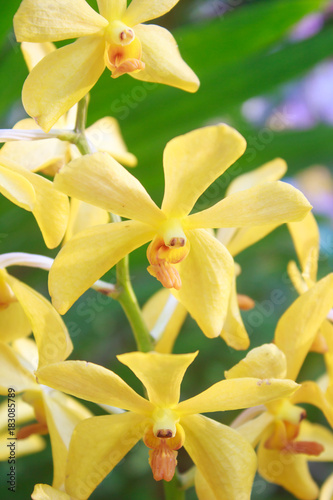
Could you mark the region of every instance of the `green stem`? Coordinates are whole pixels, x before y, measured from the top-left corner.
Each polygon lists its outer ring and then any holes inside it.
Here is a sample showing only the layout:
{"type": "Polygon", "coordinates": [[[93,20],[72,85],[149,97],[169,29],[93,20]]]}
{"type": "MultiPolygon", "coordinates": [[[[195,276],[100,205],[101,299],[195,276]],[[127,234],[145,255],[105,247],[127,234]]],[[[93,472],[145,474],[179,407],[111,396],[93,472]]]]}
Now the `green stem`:
{"type": "Polygon", "coordinates": [[[177,474],[175,474],[172,480],[169,482],[164,481],[164,486],[165,500],[185,500],[185,491],[181,489],[181,485],[177,476],[177,474]]]}
{"type": "Polygon", "coordinates": [[[78,134],[84,133],[86,125],[87,116],[87,112],[89,100],[89,96],[88,94],[82,98],[78,103],[76,119],[75,128],[75,132],[78,134]]]}
{"type": "Polygon", "coordinates": [[[117,264],[117,287],[119,292],[117,299],[122,306],[132,328],[138,350],[145,352],[153,351],[153,343],[146,325],[143,319],[142,314],[130,281],[128,262],[128,255],[117,264]]]}

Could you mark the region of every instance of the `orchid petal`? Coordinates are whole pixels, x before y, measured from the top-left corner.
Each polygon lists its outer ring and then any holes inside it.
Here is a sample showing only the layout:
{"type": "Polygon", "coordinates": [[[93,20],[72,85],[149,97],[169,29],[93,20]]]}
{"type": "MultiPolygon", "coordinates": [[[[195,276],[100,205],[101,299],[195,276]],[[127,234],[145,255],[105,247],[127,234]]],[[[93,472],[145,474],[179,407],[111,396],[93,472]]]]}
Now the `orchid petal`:
{"type": "Polygon", "coordinates": [[[162,16],[168,12],[177,4],[179,0],[132,0],[126,11],[123,21],[131,26],[151,20],[162,16]]]}
{"type": "Polygon", "coordinates": [[[291,260],[288,264],[287,269],[288,276],[290,279],[295,289],[300,295],[308,291],[309,287],[307,283],[305,281],[295,262],[291,260]]]}
{"type": "Polygon", "coordinates": [[[66,490],[70,495],[77,500],[86,500],[97,486],[104,478],[120,461],[131,449],[138,441],[142,437],[144,429],[145,417],[130,412],[116,415],[110,415],[94,417],[81,422],[74,431],[72,440],[70,446],[68,457],[67,479],[65,484],[66,490]],[[96,430],[97,428],[100,438],[96,439],[96,430]]]}
{"type": "Polygon", "coordinates": [[[319,230],[315,219],[312,213],[308,213],[304,219],[300,222],[289,223],[288,228],[292,237],[293,241],[298,257],[301,266],[302,272],[307,274],[309,278],[315,281],[317,274],[317,268],[319,252],[319,230]]]}
{"type": "Polygon", "coordinates": [[[88,93],[98,80],[105,68],[104,57],[105,42],[103,37],[84,37],[51,53],[41,60],[33,69],[25,81],[22,92],[23,105],[28,114],[33,117],[44,131],[48,132],[58,119],[76,103],[88,93]]]}
{"type": "MultiPolygon", "coordinates": [[[[27,180],[21,175],[11,170],[0,165],[0,192],[7,198],[12,202],[16,204],[20,207],[26,210],[31,211],[33,210],[36,200],[36,194],[34,188],[28,180],[27,180]]],[[[2,158],[0,158],[0,162],[2,163],[2,158]]]]}
{"type": "Polygon", "coordinates": [[[274,342],[286,355],[287,363],[287,377],[293,380],[296,380],[298,373],[323,321],[326,317],[333,304],[333,272],[318,282],[309,290],[298,298],[287,310],[279,320],[275,333],[274,342]]]}
{"type": "MultiPolygon", "coordinates": [[[[54,138],[48,139],[29,141],[30,140],[6,142],[0,151],[0,163],[2,158],[16,163],[25,169],[34,172],[50,167],[61,166],[67,159],[68,146],[66,142],[54,138]]],[[[33,119],[29,118],[20,121],[16,123],[13,129],[27,130],[40,129],[33,119]]]]}
{"type": "Polygon", "coordinates": [[[182,415],[186,415],[196,413],[201,413],[241,409],[264,404],[273,400],[289,396],[299,387],[292,380],[268,379],[264,380],[256,378],[235,378],[221,381],[213,385],[208,389],[193,397],[178,404],[176,408],[177,412],[182,415]]]}
{"type": "Polygon", "coordinates": [[[23,0],[19,8],[14,17],[14,29],[17,41],[38,42],[57,41],[89,35],[96,33],[108,25],[108,21],[91,8],[85,0],[54,0],[46,5],[44,0],[23,0]]]}
{"type": "Polygon", "coordinates": [[[281,486],[297,497],[303,500],[315,500],[318,496],[319,491],[317,486],[313,480],[309,471],[307,463],[308,458],[307,455],[290,453],[278,450],[267,449],[264,444],[265,440],[262,440],[257,452],[258,456],[258,470],[261,476],[265,478],[266,480],[281,486]]]}
{"type": "Polygon", "coordinates": [[[39,367],[51,363],[64,360],[68,357],[73,348],[71,340],[66,327],[62,319],[57,312],[45,298],[34,290],[10,275],[6,279],[23,309],[30,322],[38,348],[39,356],[39,367]]]}
{"type": "Polygon", "coordinates": [[[238,432],[255,448],[260,440],[262,436],[273,422],[275,417],[270,413],[268,411],[264,411],[262,414],[237,427],[235,427],[238,432]]]}
{"type": "Polygon", "coordinates": [[[193,415],[182,418],[181,423],[184,429],[186,437],[184,446],[200,472],[217,499],[227,498],[229,500],[250,499],[252,486],[256,468],[256,456],[250,444],[235,430],[201,415],[193,415]]]}
{"type": "Polygon", "coordinates": [[[123,140],[118,122],[114,117],[104,117],[86,129],[86,135],[98,151],[107,152],[120,163],[133,168],[137,163],[137,159],[133,154],[129,153],[123,140]]]}
{"type": "Polygon", "coordinates": [[[109,215],[107,211],[86,203],[78,200],[74,198],[71,198],[70,205],[70,215],[68,225],[64,239],[64,243],[68,241],[74,235],[87,228],[103,224],[110,222],[109,215]]]}
{"type": "Polygon", "coordinates": [[[36,484],[34,488],[34,490],[31,496],[32,500],[71,500],[69,495],[68,494],[50,486],[46,484],[36,484]]]}
{"type": "Polygon", "coordinates": [[[248,348],[250,343],[248,335],[244,325],[242,319],[239,309],[237,296],[236,285],[236,279],[234,278],[231,289],[228,308],[226,317],[221,334],[221,337],[224,339],[228,346],[232,347],[238,350],[243,350],[248,348]]]}
{"type": "Polygon", "coordinates": [[[246,143],[243,137],[234,129],[224,124],[215,126],[205,127],[175,138],[168,142],[164,151],[165,193],[162,206],[162,210],[171,217],[184,217],[190,212],[199,196],[231,165],[245,152],[246,143]]]}
{"type": "Polygon", "coordinates": [[[198,469],[197,469],[195,473],[195,490],[199,500],[218,500],[213,491],[198,469]]]}
{"type": "Polygon", "coordinates": [[[246,377],[254,377],[262,379],[267,379],[271,378],[282,379],[286,377],[287,369],[287,364],[285,354],[274,344],[265,344],[253,349],[247,354],[245,358],[235,365],[232,368],[225,372],[226,379],[246,377]]]}
{"type": "Polygon", "coordinates": [[[180,387],[185,373],[188,367],[194,360],[197,355],[197,352],[190,354],[162,354],[154,352],[148,353],[134,352],[124,354],[117,356],[120,361],[131,369],[143,384],[147,391],[149,399],[156,407],[171,407],[178,403],[180,395],[180,387]]]}
{"type": "Polygon", "coordinates": [[[97,0],[98,8],[101,15],[110,22],[114,20],[118,20],[122,19],[125,12],[127,4],[127,0],[97,0]]]}
{"type": "Polygon", "coordinates": [[[92,227],[82,231],[71,239],[58,254],[49,273],[49,287],[54,306],[63,315],[79,297],[111,268],[126,255],[153,238],[154,233],[149,226],[136,221],[125,221],[123,222],[92,227]]]}
{"type": "Polygon", "coordinates": [[[170,32],[164,28],[152,24],[146,25],[139,24],[134,27],[135,34],[141,43],[142,49],[142,54],[141,61],[145,64],[145,68],[137,72],[130,73],[130,76],[138,80],[160,83],[175,87],[190,92],[196,92],[200,84],[198,78],[189,66],[184,62],[179,51],[176,41],[170,32]]]}
{"type": "Polygon", "coordinates": [[[231,182],[226,192],[226,197],[234,193],[245,190],[263,183],[271,181],[276,181],[282,178],[287,171],[287,167],[286,163],[283,159],[277,158],[251,171],[238,176],[238,177],[231,182]]]}
{"type": "Polygon", "coordinates": [[[291,400],[292,404],[302,404],[306,403],[317,406],[321,410],[332,427],[333,427],[333,405],[331,405],[327,399],[325,394],[317,384],[313,381],[306,381],[301,384],[299,389],[292,395],[291,400]]]}
{"type": "Polygon", "coordinates": [[[195,230],[193,231],[186,231],[186,235],[190,243],[190,251],[187,257],[178,265],[179,273],[182,283],[181,289],[177,291],[172,288],[171,292],[185,307],[198,324],[206,336],[213,338],[219,336],[221,333],[224,320],[227,313],[228,303],[234,268],[232,258],[222,244],[221,244],[205,230],[195,230]]]}
{"type": "Polygon", "coordinates": [[[30,183],[35,192],[35,202],[31,210],[39,226],[46,244],[50,249],[58,246],[65,232],[68,220],[69,206],[68,197],[56,190],[52,182],[37,174],[28,171],[16,164],[6,160],[6,167],[14,173],[20,176],[30,183]]]}
{"type": "Polygon", "coordinates": [[[226,243],[222,240],[226,230],[227,231],[234,228],[220,228],[217,232],[217,239],[223,243],[227,248],[230,253],[233,257],[235,256],[245,249],[251,246],[262,239],[274,230],[280,225],[278,224],[271,224],[273,225],[266,224],[268,225],[251,227],[235,228],[232,232],[230,239],[226,243]]]}
{"type": "Polygon", "coordinates": [[[28,336],[31,332],[31,325],[21,305],[17,302],[12,302],[14,303],[9,304],[7,308],[0,310],[0,336],[1,342],[7,343],[12,341],[18,338],[28,336]]]}
{"type": "Polygon", "coordinates": [[[286,183],[278,181],[274,181],[258,185],[247,190],[232,194],[208,209],[189,216],[186,221],[187,227],[191,228],[200,227],[208,228],[231,227],[238,227],[264,225],[281,224],[285,222],[301,220],[311,208],[311,206],[302,193],[292,186],[286,183]]]}
{"type": "Polygon", "coordinates": [[[328,477],[328,478],[324,483],[322,486],[321,492],[320,495],[319,500],[333,500],[333,474],[328,477]]]}
{"type": "Polygon", "coordinates": [[[21,50],[26,64],[28,68],[29,72],[48,54],[55,51],[57,47],[53,43],[49,42],[39,43],[27,42],[23,41],[21,44],[21,50]]]}
{"type": "Polygon", "coordinates": [[[38,382],[49,386],[77,397],[100,404],[104,404],[133,411],[137,413],[148,414],[155,408],[145,399],[140,396],[132,389],[117,375],[111,371],[98,365],[82,361],[68,361],[45,366],[37,371],[38,382]]]}
{"type": "Polygon", "coordinates": [[[173,298],[168,289],[162,288],[149,299],[143,307],[142,311],[143,317],[151,334],[157,322],[163,313],[167,305],[170,298],[176,302],[172,312],[166,324],[165,323],[159,333],[158,340],[155,346],[155,351],[157,352],[169,354],[173,351],[174,344],[187,315],[187,311],[184,306],[173,298]]]}
{"type": "Polygon", "coordinates": [[[101,208],[117,214],[123,217],[140,221],[152,225],[165,220],[160,210],[155,204],[139,181],[107,153],[96,153],[89,155],[85,155],[71,162],[63,168],[57,175],[55,179],[55,184],[58,189],[69,195],[101,208]]]}
{"type": "Polygon", "coordinates": [[[8,395],[8,388],[13,388],[17,394],[30,388],[35,388],[36,384],[35,378],[21,363],[14,350],[10,346],[0,342],[0,393],[3,395],[8,395]]]}

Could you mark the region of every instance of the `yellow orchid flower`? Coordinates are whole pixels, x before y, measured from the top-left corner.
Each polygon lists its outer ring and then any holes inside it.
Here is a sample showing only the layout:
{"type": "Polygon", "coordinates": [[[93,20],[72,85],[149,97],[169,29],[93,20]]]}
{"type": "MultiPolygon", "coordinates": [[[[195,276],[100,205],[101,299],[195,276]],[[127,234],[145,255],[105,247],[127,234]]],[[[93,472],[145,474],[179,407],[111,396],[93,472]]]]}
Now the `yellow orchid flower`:
{"type": "Polygon", "coordinates": [[[215,227],[242,227],[263,225],[301,219],[309,211],[310,206],[302,194],[290,185],[279,182],[270,182],[233,194],[206,210],[189,215],[196,201],[209,185],[219,176],[245,151],[245,139],[236,131],[225,124],[199,129],[171,140],[164,151],[165,192],[161,210],[157,207],[138,180],[110,157],[101,153],[87,155],[68,164],[56,175],[55,183],[58,188],[70,195],[131,220],[96,227],[83,232],[71,239],[58,255],[50,273],[50,292],[56,308],[63,314],[88,287],[127,254],[151,240],[146,254],[150,263],[148,271],[166,286],[186,308],[207,336],[214,337],[220,335],[227,308],[234,268],[232,258],[224,246],[205,229],[215,227]]]}
{"type": "MultiPolygon", "coordinates": [[[[66,141],[55,138],[37,140],[18,140],[6,142],[0,151],[0,158],[8,159],[33,172],[40,171],[52,176],[66,163],[79,156],[76,146],[66,141]]],[[[85,135],[94,150],[107,152],[119,162],[130,167],[136,166],[137,160],[133,154],[129,153],[122,137],[119,125],[116,119],[112,117],[103,117],[85,130],[85,135]]],[[[55,45],[50,42],[38,43],[22,42],[21,47],[29,72],[45,57],[56,50],[55,45]]],[[[74,131],[77,111],[77,105],[70,109],[55,123],[54,128],[60,131],[74,131]]],[[[21,131],[40,129],[33,119],[29,118],[17,122],[13,128],[19,136],[21,131]]]]}
{"type": "Polygon", "coordinates": [[[65,491],[77,500],[85,500],[103,479],[141,438],[149,449],[149,461],[155,480],[172,480],[177,462],[177,450],[184,446],[217,498],[226,498],[230,500],[249,499],[255,467],[255,457],[250,446],[236,431],[204,416],[199,413],[229,410],[251,406],[291,394],[297,387],[293,381],[271,379],[263,383],[258,378],[243,378],[219,382],[200,394],[179,403],[180,385],[186,370],[198,353],[182,355],[134,352],[117,356],[120,361],[131,369],[144,385],[148,395],[148,400],[135,393],[118,375],[100,366],[82,361],[70,361],[52,364],[37,371],[38,382],[46,383],[57,389],[98,404],[105,404],[129,410],[119,414],[90,418],[76,427],[70,444],[65,491]],[[96,439],[97,428],[102,439],[96,439]],[[89,448],[89,454],[84,453],[89,448]]]}
{"type": "MultiPolygon", "coordinates": [[[[9,407],[8,404],[13,404],[7,400],[0,405],[0,461],[8,461],[8,446],[7,448],[8,440],[16,434],[10,435],[8,431],[8,411],[14,407],[9,407]]],[[[18,457],[42,451],[46,446],[46,441],[39,435],[33,434],[25,439],[16,441],[15,446],[15,455],[18,457]]],[[[22,397],[14,395],[14,402],[15,411],[11,414],[15,415],[15,425],[20,426],[34,419],[35,417],[33,408],[28,404],[23,401],[22,397]]]]}
{"type": "MultiPolygon", "coordinates": [[[[20,264],[20,260],[14,256],[19,254],[3,254],[0,258],[0,341],[6,343],[11,342],[21,337],[29,335],[32,331],[39,349],[39,358],[40,366],[67,358],[73,348],[71,340],[63,320],[48,300],[47,300],[40,294],[16,278],[10,275],[3,266],[6,265],[20,264]]],[[[40,265],[42,268],[43,260],[40,265]]]]}
{"type": "Polygon", "coordinates": [[[29,448],[35,441],[35,447],[39,440],[36,435],[49,433],[51,441],[54,469],[53,487],[59,488],[63,485],[65,477],[65,467],[70,438],[75,426],[79,421],[92,416],[91,412],[72,398],[40,384],[36,380],[34,373],[38,365],[38,352],[37,345],[30,339],[18,339],[10,346],[0,342],[0,394],[8,396],[8,387],[15,390],[15,398],[21,393],[23,401],[31,406],[34,411],[34,417],[38,421],[15,430],[18,443],[23,442],[17,446],[19,451],[21,447],[27,451],[34,451],[29,448]]]}
{"type": "MultiPolygon", "coordinates": [[[[239,418],[237,422],[237,430],[255,446],[259,443],[258,454],[258,469],[260,474],[269,481],[280,485],[302,500],[315,500],[318,496],[319,491],[308,470],[307,461],[333,461],[333,434],[323,426],[311,424],[305,420],[306,414],[304,409],[296,405],[300,403],[310,403],[322,409],[331,426],[333,422],[333,410],[323,406],[322,400],[317,393],[311,392],[311,401],[305,381],[294,394],[287,398],[265,404],[259,411],[260,415],[250,420],[245,423],[246,414],[239,418]]],[[[296,379],[306,356],[309,351],[320,324],[330,308],[333,300],[333,273],[321,280],[293,303],[280,319],[277,326],[274,339],[275,344],[264,345],[251,351],[244,359],[225,374],[227,380],[237,377],[257,376],[264,379],[270,377],[296,379]]]]}
{"type": "Polygon", "coordinates": [[[200,87],[198,78],[182,59],[175,40],[169,31],[156,25],[142,23],[157,18],[171,10],[178,0],[170,0],[161,2],[157,0],[133,0],[126,9],[126,0],[98,0],[99,14],[91,8],[85,0],[56,0],[46,5],[43,0],[23,0],[14,18],[14,30],[18,42],[47,42],[78,38],[75,42],[57,50],[44,58],[32,71],[24,84],[22,96],[24,106],[28,114],[34,118],[44,131],[48,131],[57,119],[88,93],[95,84],[107,66],[114,79],[126,73],[139,80],[168,84],[193,93],[200,87]]]}

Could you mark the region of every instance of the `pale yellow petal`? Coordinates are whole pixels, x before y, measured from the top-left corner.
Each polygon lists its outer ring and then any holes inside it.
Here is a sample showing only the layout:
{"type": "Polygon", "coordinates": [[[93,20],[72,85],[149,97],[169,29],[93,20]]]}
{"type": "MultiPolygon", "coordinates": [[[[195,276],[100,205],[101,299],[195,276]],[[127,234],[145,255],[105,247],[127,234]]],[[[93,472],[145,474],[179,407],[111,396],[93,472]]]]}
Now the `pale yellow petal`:
{"type": "Polygon", "coordinates": [[[112,117],[104,117],[96,122],[88,128],[87,127],[86,134],[87,138],[91,141],[98,151],[106,152],[108,153],[119,162],[129,167],[134,167],[137,163],[137,158],[132,153],[128,152],[127,148],[121,134],[120,128],[117,120],[112,117]]]}
{"type": "Polygon", "coordinates": [[[127,0],[97,0],[97,2],[100,14],[109,21],[116,20],[121,20],[126,10],[127,0]]]}
{"type": "Polygon", "coordinates": [[[199,500],[218,500],[213,491],[198,469],[196,469],[195,476],[195,490],[199,500]]]}
{"type": "Polygon", "coordinates": [[[25,61],[29,71],[30,72],[34,66],[35,66],[47,55],[52,52],[56,50],[56,46],[50,42],[39,43],[27,42],[21,42],[21,50],[25,61]]]}
{"type": "Polygon", "coordinates": [[[313,381],[306,381],[301,384],[299,389],[292,395],[291,400],[292,404],[302,404],[306,403],[317,406],[321,410],[332,427],[333,427],[333,405],[329,401],[326,396],[326,395],[317,384],[313,381]]]}
{"type": "Polygon", "coordinates": [[[8,276],[7,280],[30,322],[33,333],[38,347],[39,359],[39,366],[64,360],[68,357],[73,348],[71,340],[65,324],[60,316],[48,300],[33,289],[11,276],[8,276]]]}
{"type": "Polygon", "coordinates": [[[196,413],[201,413],[241,409],[259,405],[277,399],[289,396],[297,389],[298,385],[289,380],[248,378],[239,378],[220,381],[196,396],[182,402],[177,405],[177,411],[182,415],[186,415],[196,413]]]}
{"type": "Polygon", "coordinates": [[[142,56],[141,60],[145,64],[145,68],[137,72],[130,73],[130,76],[138,80],[160,83],[172,86],[190,92],[195,92],[198,90],[200,83],[197,76],[181,57],[176,41],[170,32],[164,28],[152,24],[146,25],[139,24],[134,27],[135,34],[141,42],[142,50],[142,56]]]}
{"type": "Polygon", "coordinates": [[[187,315],[187,311],[184,306],[173,298],[168,289],[162,288],[147,301],[143,307],[142,312],[144,320],[150,332],[156,328],[159,328],[159,336],[154,350],[157,352],[169,354],[173,351],[174,344],[187,315]],[[172,313],[168,315],[168,321],[163,317],[164,312],[167,312],[168,305],[170,298],[177,303],[172,305],[172,313]],[[158,319],[161,323],[157,323],[158,319]]]}
{"type": "Polygon", "coordinates": [[[69,445],[74,429],[79,422],[84,419],[93,416],[90,412],[80,414],[76,411],[72,411],[71,407],[67,403],[71,398],[65,396],[54,391],[43,394],[44,407],[48,429],[51,441],[53,462],[53,487],[58,488],[64,484],[66,475],[66,462],[68,453],[69,445]]]}
{"type": "Polygon", "coordinates": [[[70,240],[58,254],[49,273],[49,288],[53,303],[56,308],[63,315],[79,297],[121,259],[129,253],[153,238],[154,233],[149,226],[136,221],[125,221],[119,223],[96,226],[80,232],[70,240]]]}
{"type": "Polygon", "coordinates": [[[308,460],[318,462],[333,462],[333,435],[332,431],[325,427],[319,424],[315,424],[308,421],[309,420],[305,420],[301,422],[300,432],[295,441],[306,441],[315,442],[322,445],[324,449],[318,456],[308,455],[308,460]]]}
{"type": "Polygon", "coordinates": [[[236,280],[234,276],[231,290],[226,318],[222,328],[221,337],[224,339],[228,346],[238,350],[243,350],[248,348],[250,343],[248,335],[241,316],[238,304],[237,294],[236,287],[236,280]]]}
{"type": "Polygon", "coordinates": [[[309,287],[305,281],[295,262],[291,260],[288,264],[287,268],[287,272],[290,279],[295,289],[300,295],[308,291],[309,287]]]}
{"type": "Polygon", "coordinates": [[[315,219],[311,211],[302,221],[298,222],[289,223],[288,228],[292,237],[296,252],[301,266],[302,272],[306,274],[311,279],[316,281],[319,250],[319,230],[315,219]]]}
{"type": "Polygon", "coordinates": [[[324,354],[325,362],[330,383],[333,388],[333,325],[331,321],[325,320],[322,324],[320,328],[320,332],[323,336],[326,342],[328,347],[328,351],[324,354]]]}
{"type": "MultiPolygon", "coordinates": [[[[21,175],[10,169],[0,165],[0,193],[17,205],[25,210],[32,211],[35,205],[36,199],[36,194],[34,188],[30,182],[21,175]]],[[[0,163],[2,163],[3,158],[0,158],[0,163]]]]}
{"type": "MultiPolygon", "coordinates": [[[[15,456],[16,458],[28,455],[42,451],[46,446],[46,441],[39,435],[34,434],[27,438],[18,440],[15,441],[15,456]]],[[[0,434],[0,460],[8,463],[9,455],[9,449],[7,446],[10,442],[11,435],[10,437],[7,431],[6,433],[0,434]]]]}
{"type": "Polygon", "coordinates": [[[71,497],[77,500],[86,500],[92,492],[104,478],[122,459],[138,441],[143,436],[145,417],[130,412],[117,415],[111,415],[94,417],[81,422],[75,429],[71,443],[68,457],[67,478],[65,485],[67,491],[71,497]]]}
{"type": "Polygon", "coordinates": [[[198,324],[206,336],[213,338],[220,335],[226,315],[233,276],[234,268],[232,258],[223,245],[219,242],[205,230],[186,231],[186,235],[190,243],[190,251],[187,257],[180,263],[178,267],[182,285],[179,291],[172,289],[171,292],[185,307],[198,324]]]}
{"type": "Polygon", "coordinates": [[[185,373],[188,367],[194,360],[197,355],[197,352],[189,354],[163,354],[155,352],[148,353],[136,352],[119,355],[117,357],[121,362],[130,368],[145,386],[150,401],[157,407],[171,407],[178,403],[180,395],[180,387],[185,373]]]}
{"type": "Polygon", "coordinates": [[[266,431],[269,426],[271,425],[274,420],[273,415],[267,411],[265,411],[260,415],[239,426],[235,427],[238,432],[255,448],[262,436],[266,431]]]}
{"type": "Polygon", "coordinates": [[[123,21],[131,26],[151,20],[160,17],[168,12],[177,4],[179,0],[132,0],[126,11],[123,21]]]}
{"type": "Polygon", "coordinates": [[[0,310],[0,341],[5,343],[10,342],[18,338],[28,336],[31,332],[31,326],[30,322],[21,305],[17,302],[12,302],[14,303],[9,304],[7,308],[0,310]]]}
{"type": "Polygon", "coordinates": [[[21,363],[18,357],[14,351],[10,346],[0,342],[0,393],[3,395],[8,395],[8,388],[13,388],[17,394],[30,388],[35,388],[36,384],[35,378],[21,363]]]}
{"type": "Polygon", "coordinates": [[[53,248],[59,245],[65,232],[68,220],[69,208],[69,204],[67,196],[55,189],[53,183],[39,175],[28,171],[14,163],[6,161],[6,165],[14,172],[25,178],[31,184],[34,189],[36,197],[32,212],[39,226],[46,244],[49,248],[53,248]]]}
{"type": "Polygon", "coordinates": [[[211,227],[215,228],[224,227],[238,227],[264,225],[281,224],[285,222],[301,220],[310,210],[311,206],[302,193],[291,185],[280,181],[275,181],[258,185],[247,190],[234,193],[220,201],[210,208],[189,216],[186,221],[187,227],[191,228],[198,227],[211,227]]]}
{"type": "MultiPolygon", "coordinates": [[[[270,225],[268,224],[263,226],[246,227],[240,228],[235,228],[231,237],[226,244],[228,250],[232,256],[235,256],[242,251],[247,248],[251,246],[262,239],[278,227],[279,224],[274,224],[270,225]]],[[[224,229],[226,231],[231,228],[220,228],[217,233],[217,238],[223,243],[222,237],[224,229]]]]}
{"type": "Polygon", "coordinates": [[[195,464],[217,499],[240,500],[250,500],[251,490],[256,469],[256,456],[250,444],[236,431],[224,425],[200,415],[192,415],[181,419],[181,424],[184,428],[186,437],[184,446],[195,464]]]}
{"type": "Polygon", "coordinates": [[[274,181],[281,179],[288,169],[286,163],[283,159],[277,158],[251,171],[238,176],[238,177],[231,182],[226,192],[226,197],[236,192],[242,191],[250,188],[265,182],[274,181]]]}
{"type": "Polygon", "coordinates": [[[67,362],[57,363],[39,369],[37,373],[38,382],[49,386],[77,397],[100,404],[104,404],[130,410],[139,413],[146,414],[152,411],[154,407],[145,399],[140,396],[135,392],[117,375],[111,371],[98,365],[82,361],[65,361],[67,362]]]}
{"type": "Polygon", "coordinates": [[[85,0],[53,0],[45,5],[45,0],[23,0],[19,8],[14,17],[14,29],[17,41],[20,42],[24,41],[33,42],[57,41],[89,35],[96,33],[108,25],[107,20],[94,11],[85,0]]]}
{"type": "Polygon", "coordinates": [[[279,320],[275,333],[274,342],[286,355],[287,363],[287,377],[291,379],[295,380],[306,356],[316,336],[320,326],[326,317],[333,304],[333,273],[327,276],[318,282],[308,291],[299,297],[287,310],[279,320]]]}
{"type": "Polygon", "coordinates": [[[46,484],[36,484],[34,488],[34,490],[31,496],[32,500],[71,500],[69,495],[68,494],[50,486],[46,484]]]}
{"type": "Polygon", "coordinates": [[[253,349],[247,354],[245,358],[235,365],[232,368],[225,372],[225,379],[247,377],[254,377],[262,379],[276,378],[281,379],[286,378],[287,368],[287,364],[285,354],[274,344],[266,344],[253,349]]]}
{"type": "Polygon", "coordinates": [[[330,475],[323,485],[321,491],[320,495],[319,500],[333,500],[333,474],[331,475],[330,475]]]}
{"type": "Polygon", "coordinates": [[[108,212],[100,208],[86,203],[76,199],[72,198],[70,202],[70,215],[68,225],[63,244],[73,237],[72,236],[89,227],[108,223],[110,220],[108,212]]]}
{"type": "MultiPolygon", "coordinates": [[[[19,425],[35,419],[35,414],[32,406],[23,401],[21,396],[15,396],[15,411],[16,415],[15,416],[16,424],[19,425]]],[[[8,400],[4,400],[0,405],[0,432],[8,432],[8,409],[14,406],[8,406],[8,400]]],[[[13,404],[11,401],[9,405],[13,404]]]]}
{"type": "Polygon", "coordinates": [[[88,93],[98,80],[105,68],[104,57],[105,42],[103,37],[84,37],[51,53],[40,61],[33,69],[24,83],[22,94],[23,104],[27,113],[34,118],[43,130],[48,132],[58,119],[76,103],[88,93]]]}
{"type": "Polygon", "coordinates": [[[182,217],[188,214],[201,194],[231,165],[242,155],[246,147],[245,139],[234,129],[224,124],[198,129],[173,139],[167,144],[164,153],[165,193],[162,206],[162,210],[171,217],[182,217]]]}
{"type": "Polygon", "coordinates": [[[304,500],[316,500],[319,492],[318,488],[311,476],[307,463],[308,457],[302,454],[295,454],[283,452],[276,450],[266,449],[264,445],[265,440],[262,440],[258,450],[258,470],[261,476],[270,482],[280,485],[299,499],[304,500]]]}
{"type": "Polygon", "coordinates": [[[55,184],[57,188],[69,195],[101,208],[117,214],[123,217],[136,220],[153,225],[164,220],[163,214],[150,197],[140,182],[130,173],[108,154],[104,153],[96,153],[75,159],[63,168],[56,177],[55,184]]]}
{"type": "MultiPolygon", "coordinates": [[[[0,163],[2,158],[13,162],[28,170],[33,172],[52,167],[60,166],[65,163],[67,159],[68,146],[67,142],[56,139],[45,139],[33,141],[14,141],[5,143],[0,152],[0,163]]],[[[41,130],[32,118],[22,120],[15,124],[13,129],[28,130],[41,130]]]]}

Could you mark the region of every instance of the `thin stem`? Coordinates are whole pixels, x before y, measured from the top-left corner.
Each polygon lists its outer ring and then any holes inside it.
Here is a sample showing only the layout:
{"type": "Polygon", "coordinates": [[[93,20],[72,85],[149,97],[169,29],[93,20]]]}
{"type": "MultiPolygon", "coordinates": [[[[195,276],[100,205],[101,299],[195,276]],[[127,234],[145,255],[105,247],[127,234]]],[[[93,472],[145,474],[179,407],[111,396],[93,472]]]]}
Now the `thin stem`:
{"type": "Polygon", "coordinates": [[[89,100],[89,96],[88,94],[82,98],[78,103],[76,119],[75,128],[75,132],[78,134],[84,133],[86,125],[87,116],[87,112],[89,100]]]}
{"type": "Polygon", "coordinates": [[[128,262],[128,255],[117,264],[117,285],[119,292],[117,299],[122,306],[132,328],[138,350],[145,352],[150,352],[153,348],[153,343],[146,325],[143,319],[142,314],[130,281],[128,262]]]}
{"type": "Polygon", "coordinates": [[[164,486],[165,500],[185,500],[185,491],[181,489],[181,484],[178,479],[177,474],[175,474],[172,480],[168,482],[164,481],[164,486]]]}

